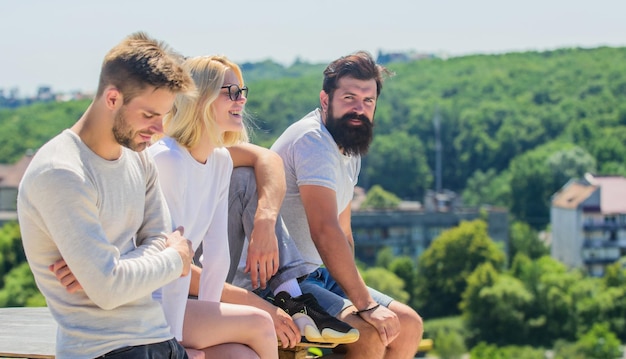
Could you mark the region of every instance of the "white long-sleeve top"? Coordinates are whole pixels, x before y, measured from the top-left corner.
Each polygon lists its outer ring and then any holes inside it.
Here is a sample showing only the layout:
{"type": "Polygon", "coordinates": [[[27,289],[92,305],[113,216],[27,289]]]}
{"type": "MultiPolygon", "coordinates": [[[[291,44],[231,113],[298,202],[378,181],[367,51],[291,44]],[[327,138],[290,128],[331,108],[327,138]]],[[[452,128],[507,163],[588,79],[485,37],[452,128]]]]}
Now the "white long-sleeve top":
{"type": "Polygon", "coordinates": [[[145,151],[140,153],[124,148],[120,158],[109,162],[90,150],[73,131],[65,130],[42,147],[33,158],[20,184],[18,195],[18,215],[24,247],[31,270],[53,316],[58,323],[56,358],[93,358],[120,347],[153,343],[172,338],[160,305],[152,299],[151,293],[181,275],[183,264],[179,254],[173,249],[165,247],[164,233],[171,231],[170,217],[158,183],[156,167],[145,151]],[[47,267],[62,257],[85,290],[70,294],[47,267]]]}
{"type": "MultiPolygon", "coordinates": [[[[228,195],[233,163],[227,148],[216,148],[209,156],[206,163],[202,164],[195,160],[188,151],[171,138],[166,137],[148,147],[148,151],[157,165],[160,181],[175,227],[184,226],[184,236],[191,241],[194,251],[203,244],[202,271],[200,280],[199,299],[208,301],[219,302],[229,268],[230,260],[227,225],[228,213],[228,195]]],[[[161,288],[160,293],[155,293],[156,298],[160,298],[168,321],[176,338],[182,341],[182,328],[190,281],[190,275],[179,279],[161,288]]]]}

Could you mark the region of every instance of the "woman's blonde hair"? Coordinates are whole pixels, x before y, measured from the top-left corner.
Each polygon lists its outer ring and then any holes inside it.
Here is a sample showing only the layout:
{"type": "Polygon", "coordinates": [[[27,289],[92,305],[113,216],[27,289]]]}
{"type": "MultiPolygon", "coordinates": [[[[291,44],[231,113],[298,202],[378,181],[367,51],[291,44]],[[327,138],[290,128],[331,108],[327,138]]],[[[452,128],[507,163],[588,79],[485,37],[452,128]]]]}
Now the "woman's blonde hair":
{"type": "MultiPolygon", "coordinates": [[[[216,122],[216,115],[212,105],[219,95],[224,82],[225,75],[228,70],[233,71],[239,82],[239,86],[244,86],[242,72],[238,65],[229,60],[224,56],[200,56],[186,59],[183,64],[183,68],[190,73],[195,83],[198,95],[194,98],[187,96],[176,96],[173,109],[164,119],[164,134],[173,138],[180,144],[187,148],[191,148],[197,145],[200,140],[202,126],[205,126],[213,144],[217,146],[228,146],[249,140],[245,122],[242,131],[227,131],[220,135],[216,122]]],[[[248,116],[243,112],[244,118],[248,116]]]]}

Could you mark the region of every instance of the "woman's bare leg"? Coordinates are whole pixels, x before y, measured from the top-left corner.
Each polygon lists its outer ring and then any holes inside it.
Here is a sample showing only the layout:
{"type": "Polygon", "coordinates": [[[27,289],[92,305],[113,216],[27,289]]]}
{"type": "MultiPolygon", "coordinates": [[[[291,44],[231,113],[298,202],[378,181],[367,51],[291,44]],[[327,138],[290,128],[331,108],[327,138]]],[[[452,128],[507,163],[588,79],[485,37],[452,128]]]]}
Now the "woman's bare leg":
{"type": "Polygon", "coordinates": [[[201,350],[205,353],[205,359],[260,359],[259,355],[253,350],[249,347],[245,345],[236,343],[229,343],[225,344],[221,344],[201,350]]]}
{"type": "Polygon", "coordinates": [[[278,359],[278,350],[277,339],[272,320],[268,313],[254,307],[234,304],[202,301],[198,300],[188,300],[184,320],[182,345],[189,348],[200,349],[206,353],[206,359],[215,358],[229,358],[228,350],[233,350],[234,358],[245,358],[278,359]],[[257,356],[249,356],[256,353],[257,356]],[[219,344],[230,344],[223,346],[219,344]]]}
{"type": "Polygon", "coordinates": [[[249,347],[243,344],[235,343],[228,343],[226,344],[219,344],[202,350],[198,350],[189,348],[185,348],[189,358],[190,359],[259,359],[259,356],[249,347]]]}
{"type": "Polygon", "coordinates": [[[185,348],[187,354],[189,359],[206,359],[205,354],[203,351],[190,348],[185,348]]]}

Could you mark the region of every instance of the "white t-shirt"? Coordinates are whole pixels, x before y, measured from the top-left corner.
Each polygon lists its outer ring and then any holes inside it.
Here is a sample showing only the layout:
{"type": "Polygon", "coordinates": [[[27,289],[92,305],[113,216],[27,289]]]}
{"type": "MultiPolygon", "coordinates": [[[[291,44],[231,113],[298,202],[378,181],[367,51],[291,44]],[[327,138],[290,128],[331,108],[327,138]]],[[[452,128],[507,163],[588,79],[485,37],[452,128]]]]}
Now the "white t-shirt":
{"type": "Polygon", "coordinates": [[[347,156],[342,154],[334,140],[322,122],[319,110],[314,110],[300,120],[288,127],[276,141],[271,148],[281,156],[285,169],[287,189],[281,210],[281,215],[303,258],[309,266],[308,270],[312,272],[323,263],[311,238],[310,232],[305,211],[300,197],[299,186],[304,185],[324,186],[336,191],[337,207],[340,213],[350,205],[361,167],[361,156],[347,156]]]}
{"type": "MultiPolygon", "coordinates": [[[[191,241],[194,251],[203,244],[202,269],[199,297],[200,300],[219,302],[230,264],[227,223],[228,215],[228,195],[233,163],[227,148],[216,148],[210,155],[205,164],[201,164],[192,157],[188,150],[179,145],[174,139],[166,137],[147,148],[157,166],[160,183],[170,211],[174,228],[184,226],[184,236],[191,241]]],[[[168,321],[176,338],[182,341],[182,329],[191,276],[186,276],[171,283],[161,289],[160,297],[168,321]]],[[[157,291],[155,297],[160,298],[157,291]]]]}

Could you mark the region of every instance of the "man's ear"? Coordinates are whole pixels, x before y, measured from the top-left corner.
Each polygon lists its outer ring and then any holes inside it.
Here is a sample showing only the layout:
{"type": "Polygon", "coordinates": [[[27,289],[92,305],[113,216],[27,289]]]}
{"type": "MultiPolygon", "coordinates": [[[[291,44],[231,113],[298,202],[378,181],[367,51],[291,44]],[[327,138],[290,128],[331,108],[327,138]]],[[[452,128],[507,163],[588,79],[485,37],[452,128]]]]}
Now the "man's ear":
{"type": "Polygon", "coordinates": [[[321,90],[320,95],[320,103],[322,110],[322,112],[326,113],[328,109],[328,105],[329,97],[327,93],[323,90],[321,90]]]}
{"type": "Polygon", "coordinates": [[[122,106],[123,102],[123,96],[121,92],[115,87],[114,86],[110,86],[105,89],[104,96],[105,102],[107,106],[108,107],[112,110],[114,110],[122,106]]]}

